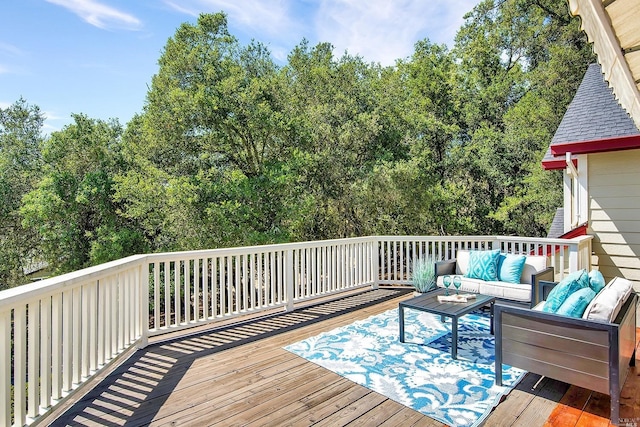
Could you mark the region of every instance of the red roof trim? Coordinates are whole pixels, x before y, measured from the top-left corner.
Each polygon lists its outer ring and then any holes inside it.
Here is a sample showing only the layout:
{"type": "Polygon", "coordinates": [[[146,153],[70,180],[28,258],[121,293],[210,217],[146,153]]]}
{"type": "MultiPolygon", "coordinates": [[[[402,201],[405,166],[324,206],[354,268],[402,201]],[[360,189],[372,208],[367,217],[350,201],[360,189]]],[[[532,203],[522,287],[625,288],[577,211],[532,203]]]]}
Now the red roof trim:
{"type": "Polygon", "coordinates": [[[640,149],[640,134],[635,135],[587,141],[554,144],[550,146],[551,152],[554,156],[559,156],[564,155],[568,152],[575,154],[582,154],[617,151],[633,149],[640,149]]]}
{"type": "Polygon", "coordinates": [[[559,238],[570,239],[581,236],[587,235],[588,224],[584,223],[569,231],[560,236],[559,237],[559,238]]]}
{"type": "MultiPolygon", "coordinates": [[[[544,160],[542,161],[542,165],[545,170],[562,170],[566,168],[566,160],[564,159],[554,159],[552,160],[544,160]]],[[[572,159],[573,164],[577,167],[577,159],[573,158],[575,159],[572,159]]]]}
{"type": "MultiPolygon", "coordinates": [[[[558,237],[558,238],[563,239],[572,239],[576,237],[587,235],[588,224],[584,223],[558,237]]],[[[551,245],[547,245],[546,254],[551,254],[555,252],[551,245]]],[[[544,248],[543,246],[537,248],[538,255],[545,255],[544,248]]],[[[557,253],[560,251],[560,247],[556,246],[555,253],[557,253]]],[[[536,254],[536,249],[530,252],[532,254],[536,254]]]]}

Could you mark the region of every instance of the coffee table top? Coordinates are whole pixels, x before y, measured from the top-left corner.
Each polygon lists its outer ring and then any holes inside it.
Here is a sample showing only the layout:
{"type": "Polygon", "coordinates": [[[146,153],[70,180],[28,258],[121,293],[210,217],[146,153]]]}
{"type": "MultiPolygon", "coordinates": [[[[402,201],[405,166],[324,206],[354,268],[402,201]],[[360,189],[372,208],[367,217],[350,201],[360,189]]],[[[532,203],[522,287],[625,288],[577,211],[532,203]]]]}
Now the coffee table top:
{"type": "MultiPolygon", "coordinates": [[[[442,288],[426,293],[399,303],[400,307],[411,308],[422,311],[448,316],[460,316],[475,310],[490,303],[495,302],[495,297],[481,294],[475,294],[477,298],[468,300],[466,303],[454,302],[439,302],[436,296],[445,294],[446,290],[442,288]]],[[[449,289],[450,293],[456,292],[449,289]]]]}

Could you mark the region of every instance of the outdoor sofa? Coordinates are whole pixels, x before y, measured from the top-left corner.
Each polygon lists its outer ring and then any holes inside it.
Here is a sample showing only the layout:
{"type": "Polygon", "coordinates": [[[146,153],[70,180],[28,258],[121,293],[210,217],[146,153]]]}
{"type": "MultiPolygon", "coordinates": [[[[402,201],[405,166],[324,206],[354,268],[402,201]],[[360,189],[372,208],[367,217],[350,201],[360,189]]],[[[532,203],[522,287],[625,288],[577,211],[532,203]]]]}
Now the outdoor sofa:
{"type": "Polygon", "coordinates": [[[436,262],[435,272],[437,286],[443,287],[443,276],[448,275],[457,275],[461,277],[461,291],[476,293],[493,296],[500,300],[509,302],[528,307],[532,307],[538,302],[537,297],[539,293],[539,282],[544,281],[552,281],[554,277],[554,267],[547,267],[547,257],[538,255],[503,254],[498,251],[480,251],[458,250],[455,259],[436,262]],[[494,276],[483,279],[483,273],[472,274],[474,260],[485,254],[494,256],[497,254],[496,270],[494,276]]]}
{"type": "MultiPolygon", "coordinates": [[[[495,304],[494,311],[496,385],[502,385],[502,363],[564,382],[609,395],[611,402],[611,424],[619,424],[620,393],[630,367],[635,365],[636,333],[636,310],[638,299],[629,282],[622,278],[615,278],[590,301],[582,317],[576,317],[543,311],[544,300],[533,309],[495,304]],[[615,286],[627,289],[626,293],[608,294],[609,302],[602,303],[604,294],[615,286]],[[601,306],[597,307],[599,297],[601,306]]],[[[557,284],[550,282],[542,282],[540,289],[542,300],[548,289],[557,284]]]]}

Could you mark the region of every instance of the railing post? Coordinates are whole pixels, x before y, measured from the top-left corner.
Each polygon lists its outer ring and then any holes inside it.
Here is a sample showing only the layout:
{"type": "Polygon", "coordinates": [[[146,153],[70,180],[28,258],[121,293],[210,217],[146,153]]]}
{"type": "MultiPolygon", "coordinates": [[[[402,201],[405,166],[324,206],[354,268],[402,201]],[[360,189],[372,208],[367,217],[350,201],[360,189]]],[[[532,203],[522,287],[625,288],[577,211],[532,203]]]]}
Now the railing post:
{"type": "Polygon", "coordinates": [[[370,274],[373,279],[372,285],[372,289],[377,290],[379,287],[380,276],[379,271],[379,262],[381,254],[380,247],[380,240],[377,236],[372,239],[370,252],[370,256],[372,259],[370,260],[371,270],[370,274]]]}
{"type": "MultiPolygon", "coordinates": [[[[0,424],[5,425],[11,425],[11,374],[10,370],[11,364],[11,315],[9,311],[5,311],[0,314],[0,331],[1,335],[0,348],[0,398],[1,402],[0,411],[0,424]]],[[[22,393],[16,395],[22,396],[22,393]]],[[[21,385],[21,382],[16,383],[21,385]]]]}
{"type": "Polygon", "coordinates": [[[292,311],[294,307],[294,264],[293,249],[286,249],[285,274],[285,284],[286,300],[286,304],[285,311],[292,311]]]}
{"type": "MultiPolygon", "coordinates": [[[[137,345],[138,349],[143,349],[148,345],[149,331],[149,289],[148,258],[144,258],[138,267],[138,283],[141,294],[140,303],[141,306],[139,311],[140,315],[140,326],[141,324],[140,338],[137,345]],[[146,269],[147,274],[144,273],[146,269]]],[[[154,289],[157,291],[158,284],[154,282],[154,289]]]]}
{"type": "Polygon", "coordinates": [[[579,244],[573,243],[569,245],[569,273],[571,273],[578,270],[579,262],[579,244]]]}
{"type": "Polygon", "coordinates": [[[592,240],[588,239],[585,243],[581,242],[582,249],[581,250],[581,255],[582,259],[581,263],[581,267],[589,271],[591,270],[592,266],[592,240]]]}

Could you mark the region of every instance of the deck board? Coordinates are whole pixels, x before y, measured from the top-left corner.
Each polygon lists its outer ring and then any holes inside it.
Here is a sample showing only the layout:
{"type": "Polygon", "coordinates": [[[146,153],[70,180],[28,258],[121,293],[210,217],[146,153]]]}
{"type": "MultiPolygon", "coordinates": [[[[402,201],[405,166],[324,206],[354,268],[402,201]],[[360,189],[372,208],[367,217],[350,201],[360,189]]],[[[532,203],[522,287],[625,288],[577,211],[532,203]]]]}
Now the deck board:
{"type": "MultiPolygon", "coordinates": [[[[225,327],[150,345],[134,354],[71,406],[57,419],[42,421],[46,424],[80,426],[210,426],[214,425],[299,426],[439,426],[443,424],[284,350],[283,346],[397,307],[400,301],[411,296],[394,289],[379,289],[321,304],[225,327]]],[[[559,426],[568,421],[576,425],[604,422],[608,426],[608,397],[546,378],[532,391],[540,376],[528,374],[520,383],[498,406],[485,422],[484,426],[559,426]]],[[[630,384],[624,386],[622,415],[640,420],[640,413],[636,396],[640,386],[637,371],[634,367],[629,376],[630,384]]]]}

